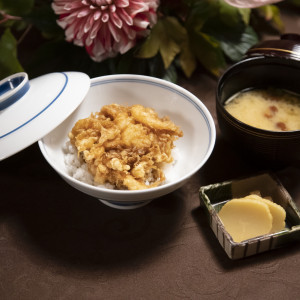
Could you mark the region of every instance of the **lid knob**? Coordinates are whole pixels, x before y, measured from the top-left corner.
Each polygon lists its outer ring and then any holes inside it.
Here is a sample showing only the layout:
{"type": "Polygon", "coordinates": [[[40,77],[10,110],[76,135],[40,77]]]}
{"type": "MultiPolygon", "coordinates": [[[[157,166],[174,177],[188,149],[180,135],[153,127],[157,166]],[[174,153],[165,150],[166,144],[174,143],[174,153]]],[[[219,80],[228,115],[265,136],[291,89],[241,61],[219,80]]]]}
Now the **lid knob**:
{"type": "Polygon", "coordinates": [[[0,81],[0,111],[3,110],[11,105],[20,99],[29,90],[30,86],[27,73],[23,72],[20,72],[7,77],[4,79],[0,81]]]}
{"type": "Polygon", "coordinates": [[[281,35],[281,40],[291,40],[296,42],[300,42],[300,34],[292,33],[288,33],[281,35]]]}
{"type": "Polygon", "coordinates": [[[249,49],[246,54],[246,57],[251,57],[260,56],[276,58],[285,59],[291,60],[299,62],[300,60],[300,35],[296,33],[286,33],[282,35],[281,34],[281,38],[277,40],[265,40],[249,49]]]}

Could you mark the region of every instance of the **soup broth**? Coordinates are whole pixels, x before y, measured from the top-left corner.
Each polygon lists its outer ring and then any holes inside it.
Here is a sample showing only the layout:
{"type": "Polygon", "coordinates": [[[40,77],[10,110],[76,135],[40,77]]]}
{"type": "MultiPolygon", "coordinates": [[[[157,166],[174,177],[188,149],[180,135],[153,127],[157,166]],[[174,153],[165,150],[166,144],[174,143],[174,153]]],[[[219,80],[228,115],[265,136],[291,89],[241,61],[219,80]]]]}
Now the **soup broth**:
{"type": "Polygon", "coordinates": [[[285,90],[277,89],[257,89],[255,90],[250,90],[239,93],[226,101],[225,108],[231,115],[242,122],[254,127],[266,130],[275,131],[291,131],[300,130],[300,95],[285,90]]]}

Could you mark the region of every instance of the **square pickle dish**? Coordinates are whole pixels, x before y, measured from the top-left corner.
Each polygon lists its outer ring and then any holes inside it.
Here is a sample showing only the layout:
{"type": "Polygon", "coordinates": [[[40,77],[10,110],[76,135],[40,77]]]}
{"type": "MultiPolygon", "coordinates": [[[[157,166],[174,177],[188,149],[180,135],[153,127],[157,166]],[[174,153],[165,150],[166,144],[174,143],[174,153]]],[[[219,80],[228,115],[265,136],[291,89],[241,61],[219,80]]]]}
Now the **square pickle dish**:
{"type": "Polygon", "coordinates": [[[300,239],[300,213],[296,205],[288,192],[274,173],[264,173],[246,178],[223,182],[201,187],[199,191],[200,204],[205,210],[209,218],[209,224],[218,240],[230,259],[239,259],[284,246],[289,243],[300,239]],[[253,238],[240,242],[235,242],[225,229],[218,215],[218,213],[224,204],[231,199],[244,197],[255,191],[259,191],[262,197],[271,197],[274,202],[282,206],[286,212],[286,223],[285,227],[282,231],[253,238]]]}

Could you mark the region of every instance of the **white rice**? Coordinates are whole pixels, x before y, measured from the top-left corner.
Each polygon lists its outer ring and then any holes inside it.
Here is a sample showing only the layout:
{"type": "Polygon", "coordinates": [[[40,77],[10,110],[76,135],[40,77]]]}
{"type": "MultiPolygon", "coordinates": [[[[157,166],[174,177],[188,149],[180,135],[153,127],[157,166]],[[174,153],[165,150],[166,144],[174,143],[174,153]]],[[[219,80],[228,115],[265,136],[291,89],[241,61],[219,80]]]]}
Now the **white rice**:
{"type": "Polygon", "coordinates": [[[70,141],[67,141],[63,147],[64,156],[64,160],[67,172],[69,175],[78,180],[89,184],[94,185],[94,182],[93,177],[88,170],[87,166],[81,158],[77,155],[77,151],[75,147],[72,145],[70,141]]]}
{"type": "Polygon", "coordinates": [[[75,179],[88,184],[96,186],[110,189],[114,189],[114,186],[108,183],[104,184],[106,185],[101,185],[94,182],[94,179],[92,175],[89,171],[87,165],[84,161],[79,155],[78,157],[77,151],[74,145],[72,145],[70,141],[68,141],[63,145],[62,149],[64,154],[64,161],[66,168],[68,174],[75,179]]]}

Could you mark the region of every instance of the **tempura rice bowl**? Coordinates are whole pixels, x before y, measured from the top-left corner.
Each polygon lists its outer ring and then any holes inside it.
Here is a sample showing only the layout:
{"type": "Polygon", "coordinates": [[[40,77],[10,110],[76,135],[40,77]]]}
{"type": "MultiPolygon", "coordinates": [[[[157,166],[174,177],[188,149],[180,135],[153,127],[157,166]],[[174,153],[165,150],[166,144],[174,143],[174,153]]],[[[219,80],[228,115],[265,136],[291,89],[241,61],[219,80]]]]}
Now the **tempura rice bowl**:
{"type": "Polygon", "coordinates": [[[141,206],[156,198],[172,192],[179,188],[194,174],[203,166],[213,151],[216,135],[214,122],[208,110],[200,100],[188,91],[168,81],[141,75],[111,75],[92,79],[90,90],[80,106],[60,125],[41,140],[39,142],[39,146],[44,157],[65,181],[75,188],[91,196],[98,198],[104,203],[110,206],[123,209],[141,206]],[[164,169],[166,181],[160,186],[143,190],[132,191],[128,190],[117,190],[110,186],[96,186],[77,179],[70,175],[66,161],[66,144],[68,140],[68,134],[76,122],[80,119],[88,117],[93,112],[100,111],[101,107],[113,103],[124,105],[140,104],[154,109],[160,117],[167,116],[182,130],[184,135],[175,142],[175,147],[172,152],[175,161],[164,169]]]}

